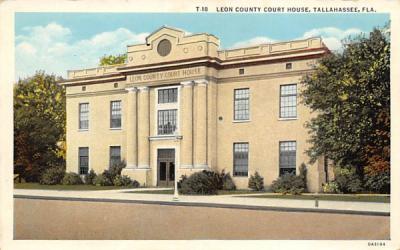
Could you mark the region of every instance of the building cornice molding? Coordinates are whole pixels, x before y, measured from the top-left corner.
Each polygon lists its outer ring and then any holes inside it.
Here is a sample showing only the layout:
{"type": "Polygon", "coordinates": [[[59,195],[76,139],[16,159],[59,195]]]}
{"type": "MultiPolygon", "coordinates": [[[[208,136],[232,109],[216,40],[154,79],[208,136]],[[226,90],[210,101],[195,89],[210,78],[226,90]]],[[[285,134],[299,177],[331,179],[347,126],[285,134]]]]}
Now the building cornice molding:
{"type": "Polygon", "coordinates": [[[138,91],[137,87],[129,87],[124,89],[128,91],[128,93],[133,93],[138,91]]]}
{"type": "Polygon", "coordinates": [[[73,98],[89,96],[99,96],[117,94],[124,94],[128,92],[124,89],[119,89],[117,90],[108,90],[92,92],[84,92],[80,93],[66,94],[66,97],[69,98],[73,98]]]}

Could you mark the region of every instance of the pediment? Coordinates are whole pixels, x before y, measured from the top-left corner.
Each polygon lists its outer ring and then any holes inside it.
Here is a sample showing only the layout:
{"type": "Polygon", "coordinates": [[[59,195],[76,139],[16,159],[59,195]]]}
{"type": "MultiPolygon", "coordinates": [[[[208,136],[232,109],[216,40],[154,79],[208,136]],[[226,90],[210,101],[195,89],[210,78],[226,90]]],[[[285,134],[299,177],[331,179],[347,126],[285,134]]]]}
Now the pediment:
{"type": "Polygon", "coordinates": [[[150,34],[146,39],[146,43],[149,45],[153,43],[153,42],[157,40],[161,40],[162,37],[168,37],[175,40],[176,39],[178,39],[178,40],[185,35],[185,32],[182,30],[165,26],[162,26],[162,27],[150,34]]]}

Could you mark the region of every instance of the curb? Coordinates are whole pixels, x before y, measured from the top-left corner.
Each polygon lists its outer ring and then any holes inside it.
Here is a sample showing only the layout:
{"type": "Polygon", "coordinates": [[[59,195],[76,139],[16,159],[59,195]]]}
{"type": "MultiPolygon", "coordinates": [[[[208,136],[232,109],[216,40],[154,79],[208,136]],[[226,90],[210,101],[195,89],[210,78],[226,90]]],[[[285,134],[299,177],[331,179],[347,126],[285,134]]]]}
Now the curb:
{"type": "Polygon", "coordinates": [[[268,211],[291,212],[305,212],[316,213],[339,214],[366,215],[373,216],[390,216],[390,212],[370,211],[345,210],[335,209],[311,208],[297,208],[285,207],[263,206],[250,205],[232,204],[223,204],[200,202],[194,202],[164,201],[135,200],[112,199],[108,198],[87,198],[65,197],[43,196],[21,195],[13,195],[14,198],[23,199],[43,200],[74,201],[99,202],[127,203],[156,205],[179,206],[208,207],[215,208],[223,208],[240,209],[253,210],[268,211]]]}

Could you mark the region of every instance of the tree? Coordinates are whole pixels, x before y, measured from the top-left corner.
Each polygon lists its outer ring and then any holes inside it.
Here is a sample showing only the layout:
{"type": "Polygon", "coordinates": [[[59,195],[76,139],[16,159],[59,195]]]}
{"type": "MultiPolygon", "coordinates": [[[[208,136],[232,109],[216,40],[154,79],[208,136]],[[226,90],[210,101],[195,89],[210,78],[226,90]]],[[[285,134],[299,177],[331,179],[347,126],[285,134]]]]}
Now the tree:
{"type": "Polygon", "coordinates": [[[65,148],[63,147],[65,140],[65,92],[64,88],[55,82],[62,79],[52,75],[48,75],[40,71],[33,76],[19,81],[14,87],[14,171],[19,174],[28,181],[38,181],[44,170],[50,167],[64,165],[65,148]]]}
{"type": "Polygon", "coordinates": [[[115,56],[113,55],[104,55],[104,56],[100,58],[99,66],[105,66],[110,65],[123,64],[126,62],[127,58],[127,54],[120,54],[115,56]]]}
{"type": "MultiPolygon", "coordinates": [[[[390,34],[383,29],[376,28],[368,35],[363,34],[348,40],[344,46],[343,53],[332,53],[321,59],[314,72],[303,78],[304,90],[300,93],[304,104],[317,114],[307,124],[311,137],[310,141],[312,146],[307,151],[314,162],[320,156],[324,155],[333,160],[336,165],[356,168],[358,174],[362,175],[365,168],[370,169],[377,160],[382,169],[387,169],[390,162],[390,115],[390,34]]],[[[376,165],[373,169],[380,169],[376,165]]]]}

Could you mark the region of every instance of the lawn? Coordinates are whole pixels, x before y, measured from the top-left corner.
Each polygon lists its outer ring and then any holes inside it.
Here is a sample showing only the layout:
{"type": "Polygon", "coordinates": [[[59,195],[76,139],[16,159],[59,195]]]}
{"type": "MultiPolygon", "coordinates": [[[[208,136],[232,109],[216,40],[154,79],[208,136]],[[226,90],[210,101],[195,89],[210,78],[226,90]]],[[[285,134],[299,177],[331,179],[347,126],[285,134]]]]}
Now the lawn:
{"type": "Polygon", "coordinates": [[[14,188],[17,189],[32,189],[53,190],[83,190],[81,191],[88,190],[107,190],[118,189],[122,189],[133,188],[131,187],[110,186],[105,186],[85,185],[42,185],[38,183],[14,183],[14,188]]]}
{"type": "MultiPolygon", "coordinates": [[[[243,190],[236,190],[232,191],[222,190],[218,190],[217,196],[218,195],[232,195],[251,194],[264,194],[266,193],[265,191],[259,192],[261,191],[243,190]]],[[[145,191],[128,191],[125,193],[134,193],[153,194],[174,194],[174,190],[147,190],[145,191]]]]}
{"type": "Polygon", "coordinates": [[[317,200],[336,201],[342,201],[365,202],[373,202],[386,203],[390,203],[390,196],[388,195],[372,195],[374,194],[368,195],[351,195],[343,194],[345,195],[340,194],[334,195],[336,194],[318,195],[291,195],[271,194],[266,194],[262,195],[242,196],[239,197],[264,198],[270,198],[287,199],[308,200],[312,200],[319,199],[317,200]]]}

